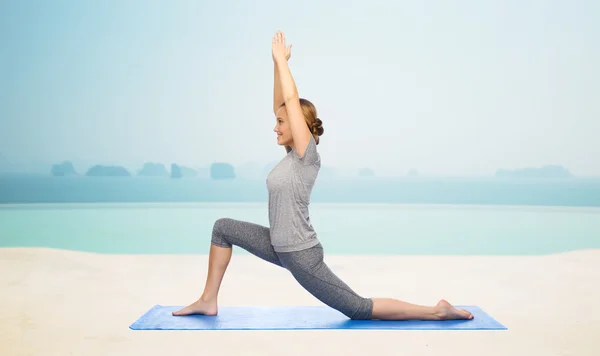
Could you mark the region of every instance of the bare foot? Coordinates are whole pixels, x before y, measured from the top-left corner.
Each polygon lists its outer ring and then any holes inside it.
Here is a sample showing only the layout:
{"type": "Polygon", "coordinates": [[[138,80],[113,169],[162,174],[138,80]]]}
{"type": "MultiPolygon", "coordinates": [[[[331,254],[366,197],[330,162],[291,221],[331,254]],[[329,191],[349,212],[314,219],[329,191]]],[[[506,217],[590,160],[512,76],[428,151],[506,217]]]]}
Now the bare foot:
{"type": "Polygon", "coordinates": [[[217,302],[216,300],[206,301],[201,298],[195,302],[188,306],[183,308],[180,310],[172,313],[173,316],[181,316],[197,314],[207,315],[212,316],[217,315],[218,311],[217,302]]]}
{"type": "Polygon", "coordinates": [[[462,309],[458,309],[454,307],[444,300],[440,300],[434,308],[436,316],[437,316],[442,320],[457,320],[472,319],[473,315],[466,310],[462,309]]]}

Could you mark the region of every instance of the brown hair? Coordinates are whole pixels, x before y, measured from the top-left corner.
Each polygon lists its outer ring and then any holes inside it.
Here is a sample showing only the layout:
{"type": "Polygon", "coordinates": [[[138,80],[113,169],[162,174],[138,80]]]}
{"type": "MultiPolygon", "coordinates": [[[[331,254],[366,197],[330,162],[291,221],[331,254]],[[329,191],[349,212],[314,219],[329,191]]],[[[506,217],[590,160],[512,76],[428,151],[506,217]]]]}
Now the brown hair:
{"type": "MultiPolygon", "coordinates": [[[[306,123],[314,138],[317,145],[319,144],[319,136],[323,135],[324,131],[322,120],[317,117],[317,111],[315,107],[311,102],[306,99],[301,98],[299,99],[300,103],[302,112],[306,123]]],[[[284,103],[279,107],[284,107],[286,103],[284,103]]]]}

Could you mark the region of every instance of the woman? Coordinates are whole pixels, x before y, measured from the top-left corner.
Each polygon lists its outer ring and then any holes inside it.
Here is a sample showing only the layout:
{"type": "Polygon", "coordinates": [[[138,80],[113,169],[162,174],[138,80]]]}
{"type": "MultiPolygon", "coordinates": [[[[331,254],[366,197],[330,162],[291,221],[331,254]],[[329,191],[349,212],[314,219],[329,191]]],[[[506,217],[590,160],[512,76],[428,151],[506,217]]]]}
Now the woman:
{"type": "Polygon", "coordinates": [[[472,315],[468,311],[455,308],[443,300],[433,307],[416,305],[389,298],[365,298],[356,293],[330,270],[323,260],[323,249],[311,224],[308,209],[311,192],[321,165],[321,160],[316,148],[323,131],[322,122],[317,116],[316,109],[309,101],[299,98],[294,81],[287,63],[291,53],[291,45],[286,47],[284,34],[278,31],[272,40],[272,55],[274,62],[274,110],[276,121],[277,142],[286,148],[287,154],[270,173],[267,179],[267,187],[269,195],[269,218],[270,228],[247,222],[226,218],[217,220],[213,228],[206,285],[201,297],[194,303],[172,314],[176,316],[195,314],[214,315],[218,313],[217,299],[220,286],[232,254],[232,246],[236,245],[265,260],[290,271],[294,278],[308,291],[323,303],[339,311],[351,319],[358,320],[374,319],[385,320],[430,320],[471,319],[472,315]]]}

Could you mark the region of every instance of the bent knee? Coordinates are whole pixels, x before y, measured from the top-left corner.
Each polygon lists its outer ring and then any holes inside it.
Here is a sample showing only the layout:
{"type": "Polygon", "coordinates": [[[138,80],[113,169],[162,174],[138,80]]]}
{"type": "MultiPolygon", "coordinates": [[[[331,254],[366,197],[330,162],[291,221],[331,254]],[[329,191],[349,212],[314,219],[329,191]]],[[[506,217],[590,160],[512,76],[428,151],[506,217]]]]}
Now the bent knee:
{"type": "Polygon", "coordinates": [[[213,226],[212,237],[211,242],[216,245],[223,247],[232,247],[232,244],[228,241],[226,231],[228,227],[232,224],[233,219],[229,218],[220,218],[215,221],[213,226]]]}
{"type": "Polygon", "coordinates": [[[223,233],[224,232],[226,227],[231,225],[233,221],[233,219],[229,218],[220,218],[215,221],[215,222],[213,226],[213,232],[223,233]]]}

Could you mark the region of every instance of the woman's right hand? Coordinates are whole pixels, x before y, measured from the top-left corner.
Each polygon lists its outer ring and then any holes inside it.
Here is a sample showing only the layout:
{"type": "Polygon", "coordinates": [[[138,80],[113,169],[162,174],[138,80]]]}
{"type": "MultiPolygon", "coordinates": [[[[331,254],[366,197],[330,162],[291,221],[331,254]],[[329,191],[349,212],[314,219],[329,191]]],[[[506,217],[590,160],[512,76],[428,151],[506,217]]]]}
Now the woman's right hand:
{"type": "MultiPolygon", "coordinates": [[[[281,31],[277,31],[277,32],[273,38],[274,54],[273,58],[275,61],[275,47],[277,44],[285,46],[285,37],[284,35],[281,31]]],[[[284,47],[284,56],[287,62],[289,60],[291,56],[291,50],[292,44],[288,45],[290,46],[284,47]]]]}

